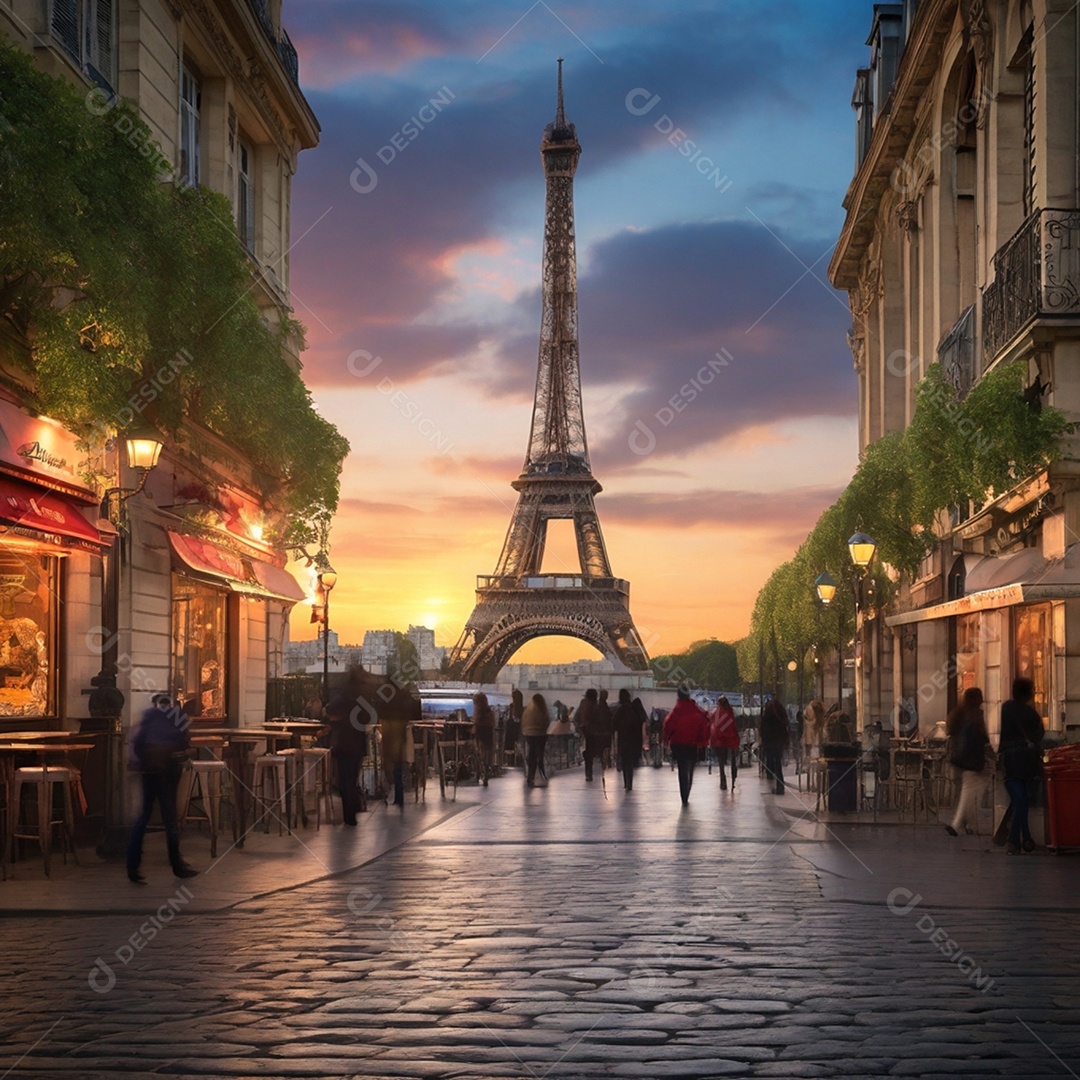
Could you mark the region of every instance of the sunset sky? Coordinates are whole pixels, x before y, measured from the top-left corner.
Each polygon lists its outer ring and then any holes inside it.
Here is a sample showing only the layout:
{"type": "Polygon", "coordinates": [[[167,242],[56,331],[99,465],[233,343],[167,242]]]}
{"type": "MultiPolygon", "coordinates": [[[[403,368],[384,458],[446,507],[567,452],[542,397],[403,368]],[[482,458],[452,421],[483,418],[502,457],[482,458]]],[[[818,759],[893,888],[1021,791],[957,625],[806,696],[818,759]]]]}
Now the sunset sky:
{"type": "MultiPolygon", "coordinates": [[[[873,4],[854,0],[656,2],[651,0],[465,4],[296,0],[284,4],[284,22],[299,52],[301,84],[323,127],[320,147],[302,154],[293,190],[291,282],[296,313],[309,330],[303,371],[319,408],[351,440],[330,556],[340,578],[332,600],[332,625],[344,642],[359,642],[365,630],[431,625],[440,644],[454,644],[474,603],[475,576],[493,572],[516,497],[509,485],[522,468],[531,414],[540,316],[540,267],[545,189],[539,151],[542,128],[554,118],[556,57],[564,57],[566,107],[583,149],[576,180],[581,370],[592,470],[604,487],[597,506],[615,573],[631,581],[631,610],[652,654],[679,651],[698,638],[743,636],[757,591],[776,565],[787,559],[847,482],[857,462],[856,381],[844,335],[851,322],[845,298],[825,278],[855,157],[851,92],[856,67],[866,63],[873,4]]],[[[514,658],[538,663],[597,655],[572,639],[540,639],[514,658]]],[[[578,568],[571,536],[552,526],[547,569],[578,568]]],[[[293,639],[313,637],[305,608],[294,616],[293,639]]]]}

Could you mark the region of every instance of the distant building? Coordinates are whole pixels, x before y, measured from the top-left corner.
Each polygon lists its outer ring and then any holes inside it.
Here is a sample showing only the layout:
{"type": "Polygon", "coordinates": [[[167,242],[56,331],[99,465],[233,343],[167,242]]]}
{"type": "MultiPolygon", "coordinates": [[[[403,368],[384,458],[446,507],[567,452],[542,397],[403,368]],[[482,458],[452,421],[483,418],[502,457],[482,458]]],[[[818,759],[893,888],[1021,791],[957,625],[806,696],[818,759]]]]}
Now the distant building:
{"type": "Polygon", "coordinates": [[[438,674],[448,650],[435,644],[434,630],[424,627],[410,625],[406,635],[415,648],[421,670],[425,676],[433,676],[438,674]]]}
{"type": "Polygon", "coordinates": [[[388,668],[398,653],[394,630],[367,630],[364,635],[362,650],[362,664],[365,670],[375,674],[388,674],[388,668]]]}
{"type": "MultiPolygon", "coordinates": [[[[311,671],[321,671],[323,666],[323,641],[321,636],[314,639],[285,643],[284,648],[285,673],[296,674],[311,671]]],[[[361,663],[362,650],[360,645],[340,644],[337,632],[330,630],[329,635],[329,671],[342,671],[361,663]]]]}
{"type": "MultiPolygon", "coordinates": [[[[395,673],[398,652],[397,635],[401,632],[392,630],[370,630],[364,634],[362,663],[365,669],[376,674],[388,674],[395,673]]],[[[410,625],[404,636],[410,641],[416,650],[420,671],[404,673],[411,679],[430,678],[438,675],[444,658],[448,650],[435,645],[433,629],[410,625]]]]}

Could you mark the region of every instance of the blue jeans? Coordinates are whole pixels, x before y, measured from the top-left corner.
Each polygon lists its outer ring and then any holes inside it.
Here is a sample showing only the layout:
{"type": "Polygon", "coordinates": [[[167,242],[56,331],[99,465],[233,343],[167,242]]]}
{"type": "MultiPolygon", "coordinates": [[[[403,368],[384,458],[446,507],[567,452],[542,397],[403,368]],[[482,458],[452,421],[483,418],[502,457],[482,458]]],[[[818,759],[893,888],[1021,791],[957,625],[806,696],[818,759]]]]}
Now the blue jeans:
{"type": "Polygon", "coordinates": [[[1028,818],[1029,810],[1029,802],[1028,781],[1017,779],[1005,779],[1005,789],[1010,796],[1012,813],[1009,835],[1009,842],[1019,847],[1021,840],[1031,841],[1028,818]]]}

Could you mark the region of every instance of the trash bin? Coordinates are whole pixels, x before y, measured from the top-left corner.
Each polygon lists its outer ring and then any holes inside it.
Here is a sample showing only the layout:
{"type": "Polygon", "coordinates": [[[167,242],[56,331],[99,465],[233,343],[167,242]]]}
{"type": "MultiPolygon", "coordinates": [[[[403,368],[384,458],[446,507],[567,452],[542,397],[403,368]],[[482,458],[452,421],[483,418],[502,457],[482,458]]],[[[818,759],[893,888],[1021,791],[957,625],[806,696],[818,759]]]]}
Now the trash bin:
{"type": "Polygon", "coordinates": [[[827,767],[827,808],[830,812],[847,813],[856,811],[858,806],[857,752],[855,748],[840,748],[825,746],[823,750],[823,758],[827,767]]]}
{"type": "Polygon", "coordinates": [[[1070,847],[1080,847],[1080,746],[1070,745],[1048,751],[1045,758],[1044,775],[1046,798],[1047,838],[1048,846],[1053,848],[1070,847]]]}

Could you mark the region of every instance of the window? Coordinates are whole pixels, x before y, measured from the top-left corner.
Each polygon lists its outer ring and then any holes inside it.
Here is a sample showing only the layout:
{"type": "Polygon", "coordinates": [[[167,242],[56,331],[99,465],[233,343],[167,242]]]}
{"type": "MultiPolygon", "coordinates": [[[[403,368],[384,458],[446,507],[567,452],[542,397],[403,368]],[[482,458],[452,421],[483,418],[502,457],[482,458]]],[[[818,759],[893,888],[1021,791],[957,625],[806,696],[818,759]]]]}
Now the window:
{"type": "Polygon", "coordinates": [[[51,557],[7,551],[0,555],[0,717],[22,717],[55,715],[54,697],[55,605],[57,578],[57,560],[51,557]]]}
{"type": "Polygon", "coordinates": [[[1051,604],[1024,605],[1016,609],[1014,619],[1014,671],[1016,677],[1026,677],[1033,681],[1035,692],[1034,706],[1047,725],[1050,717],[1050,658],[1052,654],[1051,625],[1051,604]]]}
{"type": "Polygon", "coordinates": [[[226,715],[226,611],[228,594],[221,590],[183,576],[173,574],[172,625],[173,665],[171,688],[175,700],[185,703],[194,702],[191,715],[220,718],[226,715]]]}
{"type": "Polygon", "coordinates": [[[200,123],[201,93],[198,78],[185,63],[181,70],[180,95],[180,151],[179,174],[180,183],[184,186],[195,187],[200,184],[200,123]]]}
{"type": "Polygon", "coordinates": [[[237,144],[237,189],[236,204],[237,228],[241,241],[246,249],[253,254],[255,249],[255,219],[254,210],[255,196],[253,179],[254,165],[254,156],[248,143],[241,138],[237,144]]]}
{"type": "Polygon", "coordinates": [[[115,59],[117,36],[114,0],[53,0],[50,25],[53,36],[57,38],[71,57],[90,77],[96,84],[112,92],[116,81],[116,68],[115,59]]]}

